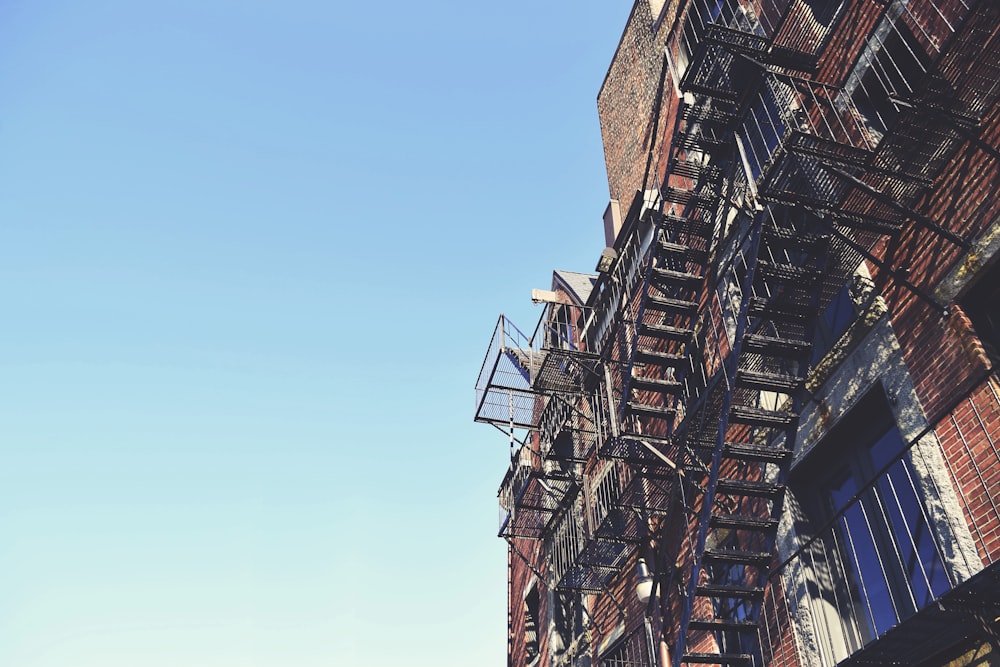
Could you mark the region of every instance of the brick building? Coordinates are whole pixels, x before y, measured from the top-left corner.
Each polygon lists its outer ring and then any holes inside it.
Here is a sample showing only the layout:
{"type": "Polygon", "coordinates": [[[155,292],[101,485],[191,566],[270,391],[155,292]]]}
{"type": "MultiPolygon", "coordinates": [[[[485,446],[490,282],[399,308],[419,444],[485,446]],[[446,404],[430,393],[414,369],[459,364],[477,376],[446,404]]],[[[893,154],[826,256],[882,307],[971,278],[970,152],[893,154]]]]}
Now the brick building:
{"type": "Polygon", "coordinates": [[[501,535],[509,545],[509,666],[778,665],[1000,665],[1000,379],[995,370],[1000,352],[1000,4],[973,0],[636,0],[598,97],[611,201],[604,217],[606,247],[594,275],[555,271],[551,289],[534,293],[545,312],[529,336],[501,315],[477,382],[476,419],[504,431],[512,461],[500,487],[501,535]]]}

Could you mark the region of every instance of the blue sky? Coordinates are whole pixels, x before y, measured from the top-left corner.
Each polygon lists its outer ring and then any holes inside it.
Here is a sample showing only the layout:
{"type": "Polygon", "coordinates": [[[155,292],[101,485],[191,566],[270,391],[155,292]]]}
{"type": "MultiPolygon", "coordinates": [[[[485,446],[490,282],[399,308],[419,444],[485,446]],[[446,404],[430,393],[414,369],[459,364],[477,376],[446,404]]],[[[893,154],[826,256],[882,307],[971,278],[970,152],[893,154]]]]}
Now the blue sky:
{"type": "Polygon", "coordinates": [[[0,7],[0,540],[0,665],[7,667],[272,667],[505,664],[505,549],[496,536],[496,493],[508,452],[501,433],[472,422],[473,384],[497,315],[505,309],[524,330],[535,324],[529,289],[548,286],[551,269],[591,270],[603,244],[601,217],[607,197],[595,98],[630,8],[625,2],[361,3],[170,0],[160,3],[11,1],[0,7]]]}

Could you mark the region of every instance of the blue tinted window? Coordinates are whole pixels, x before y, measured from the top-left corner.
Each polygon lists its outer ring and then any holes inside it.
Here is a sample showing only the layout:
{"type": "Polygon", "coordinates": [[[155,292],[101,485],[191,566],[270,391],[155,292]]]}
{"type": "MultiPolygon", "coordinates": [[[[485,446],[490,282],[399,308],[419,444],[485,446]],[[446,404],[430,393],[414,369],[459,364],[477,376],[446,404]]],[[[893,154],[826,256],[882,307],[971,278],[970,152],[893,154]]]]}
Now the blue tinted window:
{"type": "Polygon", "coordinates": [[[856,308],[849,289],[849,285],[845,285],[837,294],[824,310],[817,322],[811,361],[813,365],[820,360],[844,334],[856,317],[856,308]]]}
{"type": "Polygon", "coordinates": [[[893,426],[876,437],[873,442],[848,442],[840,463],[824,487],[825,505],[836,519],[827,538],[849,581],[853,607],[841,609],[841,613],[849,616],[861,635],[858,639],[863,644],[879,636],[931,602],[951,587],[924,507],[920,489],[906,456],[900,456],[906,444],[898,430],[893,426]]]}

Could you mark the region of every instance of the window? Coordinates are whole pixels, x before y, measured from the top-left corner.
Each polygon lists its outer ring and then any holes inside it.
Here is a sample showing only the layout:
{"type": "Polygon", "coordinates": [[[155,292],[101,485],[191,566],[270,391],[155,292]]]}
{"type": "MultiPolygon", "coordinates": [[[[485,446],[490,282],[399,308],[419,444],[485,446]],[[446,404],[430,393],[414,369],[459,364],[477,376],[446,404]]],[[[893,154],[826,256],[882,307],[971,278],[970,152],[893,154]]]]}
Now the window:
{"type": "Polygon", "coordinates": [[[578,349],[575,331],[575,325],[572,311],[570,307],[564,304],[552,304],[550,312],[548,325],[549,333],[549,346],[554,349],[578,349]]]}
{"type": "Polygon", "coordinates": [[[969,317],[977,334],[981,340],[988,353],[995,363],[1000,362],[1000,264],[996,264],[958,301],[969,317]]]}
{"type": "Polygon", "coordinates": [[[576,637],[583,633],[583,597],[574,591],[554,591],[551,595],[552,621],[553,628],[550,644],[553,653],[559,654],[566,651],[572,644],[576,637]]]}
{"type": "Polygon", "coordinates": [[[831,2],[828,0],[803,0],[810,18],[806,19],[809,23],[827,28],[832,25],[833,21],[839,14],[844,5],[844,2],[831,2]]]}
{"type": "Polygon", "coordinates": [[[881,391],[871,392],[823,441],[809,472],[797,471],[795,485],[814,527],[822,530],[817,539],[801,556],[810,590],[809,608],[826,665],[838,662],[921,609],[950,588],[949,577],[938,547],[939,541],[927,519],[921,483],[904,453],[906,444],[892,420],[890,409],[881,391]]]}
{"type": "Polygon", "coordinates": [[[525,598],[524,603],[525,618],[524,625],[524,638],[526,658],[530,662],[534,660],[539,654],[539,595],[537,586],[533,586],[525,598]]]}
{"type": "Polygon", "coordinates": [[[779,144],[787,129],[781,113],[781,108],[788,108],[793,102],[785,90],[779,89],[774,81],[768,80],[760,87],[760,92],[749,107],[742,133],[746,140],[747,158],[749,165],[751,178],[755,181],[759,178],[766,164],[779,144]]]}
{"type": "Polygon", "coordinates": [[[817,320],[815,337],[812,352],[811,365],[815,365],[839,340],[857,317],[857,307],[851,293],[851,284],[848,283],[837,293],[821,314],[817,320]]]}
{"type": "Polygon", "coordinates": [[[699,44],[704,38],[708,25],[716,21],[722,15],[725,4],[723,0],[700,0],[690,4],[682,26],[681,41],[683,47],[681,73],[685,70],[699,44]]]}
{"type": "Polygon", "coordinates": [[[603,652],[598,667],[647,667],[651,666],[649,645],[646,640],[644,628],[640,627],[629,635],[619,641],[607,651],[603,652]]]}
{"type": "Polygon", "coordinates": [[[897,22],[889,24],[887,30],[877,32],[871,46],[860,62],[868,64],[865,70],[853,76],[854,90],[852,97],[862,121],[876,142],[891,128],[900,110],[892,98],[905,98],[910,96],[928,68],[929,60],[914,36],[906,26],[897,22]]]}

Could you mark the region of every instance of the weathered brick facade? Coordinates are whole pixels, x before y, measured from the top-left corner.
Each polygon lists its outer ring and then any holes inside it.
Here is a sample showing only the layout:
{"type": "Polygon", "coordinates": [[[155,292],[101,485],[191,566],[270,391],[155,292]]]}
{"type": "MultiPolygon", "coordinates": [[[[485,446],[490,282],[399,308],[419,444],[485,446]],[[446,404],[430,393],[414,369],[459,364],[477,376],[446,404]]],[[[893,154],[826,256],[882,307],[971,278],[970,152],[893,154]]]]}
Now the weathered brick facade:
{"type": "Polygon", "coordinates": [[[1000,278],[1000,4],[951,0],[811,2],[806,0],[636,0],[597,98],[610,190],[626,218],[600,276],[558,278],[535,340],[491,345],[480,381],[477,420],[523,427],[522,447],[501,490],[502,534],[511,544],[509,666],[715,664],[756,666],[902,664],[952,667],[991,664],[1000,650],[1000,382],[994,366],[1000,341],[1000,307],[983,287],[1000,278]],[[655,594],[647,604],[636,599],[640,558],[650,568],[655,594]]]}

